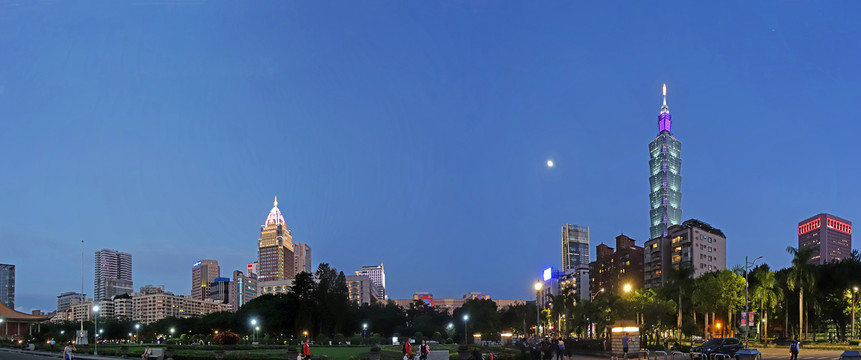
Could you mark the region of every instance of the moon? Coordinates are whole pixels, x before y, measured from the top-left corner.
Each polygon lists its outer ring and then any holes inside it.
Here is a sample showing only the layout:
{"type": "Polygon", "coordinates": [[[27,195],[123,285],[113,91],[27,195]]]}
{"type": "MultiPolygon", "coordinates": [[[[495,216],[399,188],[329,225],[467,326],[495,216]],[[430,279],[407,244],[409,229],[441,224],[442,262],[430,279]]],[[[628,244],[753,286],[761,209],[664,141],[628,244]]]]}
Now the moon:
{"type": "Polygon", "coordinates": [[[552,160],[548,160],[547,163],[547,167],[553,168],[552,167],[554,166],[554,162],[552,160]]]}

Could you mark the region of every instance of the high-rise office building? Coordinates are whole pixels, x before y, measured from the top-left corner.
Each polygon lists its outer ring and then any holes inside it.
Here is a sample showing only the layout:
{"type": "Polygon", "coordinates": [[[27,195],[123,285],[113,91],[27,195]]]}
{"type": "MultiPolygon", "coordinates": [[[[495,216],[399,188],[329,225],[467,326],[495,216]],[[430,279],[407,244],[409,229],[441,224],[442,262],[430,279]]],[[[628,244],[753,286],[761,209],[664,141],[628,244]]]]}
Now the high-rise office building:
{"type": "Polygon", "coordinates": [[[57,310],[58,312],[71,310],[72,306],[76,305],[81,304],[86,300],[86,294],[82,294],[74,292],[66,292],[58,295],[57,306],[57,310]]]}
{"type": "Polygon", "coordinates": [[[562,229],[562,272],[572,269],[579,269],[584,267],[588,268],[590,259],[589,250],[589,227],[566,224],[562,229]]]}
{"type": "Polygon", "coordinates": [[[209,298],[210,292],[208,288],[213,281],[220,276],[220,266],[216,260],[204,259],[194,263],[192,269],[192,275],[191,298],[198,300],[205,300],[209,298]]]}
{"type": "Polygon", "coordinates": [[[674,137],[671,131],[671,116],[666,101],[666,83],[663,87],[663,104],[658,118],[659,132],[656,138],[649,144],[650,156],[649,164],[650,168],[650,235],[651,239],[667,236],[669,227],[681,223],[682,214],[681,203],[681,177],[680,173],[681,163],[681,142],[674,137]]]}
{"type": "Polygon", "coordinates": [[[255,262],[247,264],[247,267],[246,276],[250,276],[253,275],[256,277],[259,271],[258,270],[258,262],[255,261],[255,262]]]}
{"type": "Polygon", "coordinates": [[[209,291],[210,293],[209,298],[217,302],[225,304],[229,304],[231,295],[230,290],[231,286],[230,279],[225,277],[216,277],[209,287],[209,291]]]}
{"type": "Polygon", "coordinates": [[[642,289],[643,275],[643,252],[644,248],[636,245],[635,240],[620,234],[616,239],[616,249],[600,243],[596,248],[596,261],[590,263],[591,284],[590,288],[593,296],[602,290],[611,294],[617,294],[622,292],[625,285],[630,285],[632,289],[642,289]]]}
{"type": "Polygon", "coordinates": [[[278,204],[276,197],[271,210],[266,220],[265,224],[261,226],[261,230],[260,237],[258,241],[258,281],[272,281],[293,279],[295,270],[294,265],[294,247],[291,232],[286,226],[285,220],[277,206],[278,204]]]}
{"type": "Polygon", "coordinates": [[[94,301],[110,299],[116,295],[125,294],[129,294],[133,292],[132,272],[132,254],[110,249],[102,249],[95,252],[95,271],[94,294],[94,301]]]}
{"type": "Polygon", "coordinates": [[[384,268],[382,262],[380,265],[376,265],[362,266],[361,270],[355,271],[355,275],[365,275],[369,277],[373,282],[376,288],[377,292],[377,300],[383,301],[387,299],[385,291],[385,273],[384,268]]]}
{"type": "Polygon", "coordinates": [[[364,305],[373,303],[378,301],[378,292],[375,285],[369,276],[365,275],[346,275],[346,281],[349,293],[349,299],[359,305],[364,305]]]}
{"type": "Polygon", "coordinates": [[[302,243],[294,243],[294,262],[295,274],[298,274],[302,272],[306,272],[313,275],[313,271],[311,263],[311,248],[308,244],[302,243]]]}
{"type": "Polygon", "coordinates": [[[242,306],[257,297],[257,290],[258,286],[257,275],[253,273],[246,275],[237,270],[233,272],[233,280],[231,284],[230,304],[234,312],[236,311],[242,306]]]}
{"type": "Polygon", "coordinates": [[[813,256],[810,261],[811,264],[825,264],[831,262],[851,258],[851,246],[852,222],[826,213],[821,213],[798,223],[798,248],[813,248],[813,256]]]}
{"type": "Polygon", "coordinates": [[[15,309],[14,302],[15,304],[15,265],[7,264],[0,264],[0,303],[11,309],[15,309]]]}
{"type": "Polygon", "coordinates": [[[686,267],[693,270],[693,277],[696,278],[708,272],[726,270],[726,237],[722,231],[696,219],[690,219],[679,225],[674,225],[669,228],[668,236],[647,240],[644,246],[643,266],[644,288],[650,288],[660,286],[666,283],[671,270],[686,267]]]}

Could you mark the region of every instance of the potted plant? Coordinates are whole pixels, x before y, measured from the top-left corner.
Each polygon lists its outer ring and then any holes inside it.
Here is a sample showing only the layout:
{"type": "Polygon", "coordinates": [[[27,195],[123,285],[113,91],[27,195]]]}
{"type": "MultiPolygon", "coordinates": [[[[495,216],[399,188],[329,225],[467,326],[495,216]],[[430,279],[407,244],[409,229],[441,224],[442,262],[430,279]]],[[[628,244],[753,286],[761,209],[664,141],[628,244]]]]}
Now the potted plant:
{"type": "Polygon", "coordinates": [[[297,360],[299,355],[297,348],[294,344],[290,344],[287,349],[287,360],[297,360]]]}
{"type": "Polygon", "coordinates": [[[469,348],[466,344],[462,344],[458,346],[458,359],[461,360],[466,360],[470,358],[469,348]]]}
{"type": "Polygon", "coordinates": [[[369,360],[380,360],[381,356],[381,349],[379,346],[375,346],[370,349],[370,353],[369,360]]]}

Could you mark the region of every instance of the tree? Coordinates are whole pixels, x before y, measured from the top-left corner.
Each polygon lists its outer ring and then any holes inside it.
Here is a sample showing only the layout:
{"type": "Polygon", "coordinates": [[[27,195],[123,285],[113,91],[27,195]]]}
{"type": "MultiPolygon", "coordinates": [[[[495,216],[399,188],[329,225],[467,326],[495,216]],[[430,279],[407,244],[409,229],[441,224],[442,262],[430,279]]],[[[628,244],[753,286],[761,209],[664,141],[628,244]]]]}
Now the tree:
{"type": "Polygon", "coordinates": [[[710,314],[711,316],[711,323],[714,323],[714,314],[718,308],[718,302],[721,292],[721,287],[717,276],[719,272],[709,272],[696,279],[694,288],[698,290],[692,293],[692,300],[696,309],[704,313],[704,336],[710,337],[710,314]]]}
{"type": "Polygon", "coordinates": [[[810,264],[809,263],[813,255],[813,248],[801,248],[797,249],[792,247],[787,247],[787,252],[794,256],[793,257],[787,280],[787,286],[790,291],[798,290],[799,296],[799,323],[798,332],[803,340],[805,340],[804,323],[804,292],[812,287],[814,280],[810,264]]]}
{"type": "Polygon", "coordinates": [[[775,273],[767,269],[753,273],[757,283],[753,290],[752,299],[755,304],[759,304],[759,308],[762,315],[763,323],[763,331],[760,335],[761,340],[768,338],[768,313],[778,305],[780,301],[779,294],[776,290],[776,280],[775,273]]]}
{"type": "Polygon", "coordinates": [[[746,284],[745,278],[730,270],[725,269],[718,272],[717,277],[720,290],[720,294],[717,307],[727,311],[727,319],[726,328],[730,331],[735,328],[732,325],[733,314],[744,305],[744,296],[743,294],[746,284]]]}
{"type": "MultiPolygon", "coordinates": [[[[677,268],[671,269],[668,285],[667,285],[671,292],[675,293],[678,299],[677,308],[677,331],[680,331],[682,326],[682,314],[683,306],[682,302],[683,296],[689,298],[692,291],[694,270],[689,266],[685,266],[684,263],[677,268]]],[[[682,339],[680,335],[678,339],[682,339]]]]}

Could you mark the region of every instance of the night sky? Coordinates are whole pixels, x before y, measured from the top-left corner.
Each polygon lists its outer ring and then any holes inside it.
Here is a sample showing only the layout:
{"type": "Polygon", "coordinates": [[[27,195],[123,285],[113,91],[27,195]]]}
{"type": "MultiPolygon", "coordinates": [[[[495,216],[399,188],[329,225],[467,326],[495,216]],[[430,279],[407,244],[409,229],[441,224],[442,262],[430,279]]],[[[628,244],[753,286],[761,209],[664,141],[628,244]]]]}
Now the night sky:
{"type": "Polygon", "coordinates": [[[759,254],[775,269],[790,263],[785,247],[797,245],[796,222],[821,212],[861,222],[858,141],[861,94],[861,2],[687,2],[325,1],[214,2],[194,1],[0,2],[0,262],[17,265],[16,308],[53,311],[60,292],[80,290],[80,241],[85,240],[85,293],[92,297],[94,251],[106,247],[134,254],[134,288],[153,283],[177,294],[189,294],[192,263],[205,258],[219,260],[223,277],[255,260],[258,235],[275,195],[295,240],[311,245],[314,266],[324,261],[348,274],[362,266],[384,262],[389,296],[404,299],[419,290],[450,298],[475,290],[499,298],[533,298],[532,283],[545,267],[561,265],[561,227],[566,223],[590,226],[593,247],[624,232],[642,245],[649,235],[648,143],[656,136],[662,84],[666,82],[674,134],[682,143],[682,218],[698,218],[726,232],[729,268],[759,254]]]}

